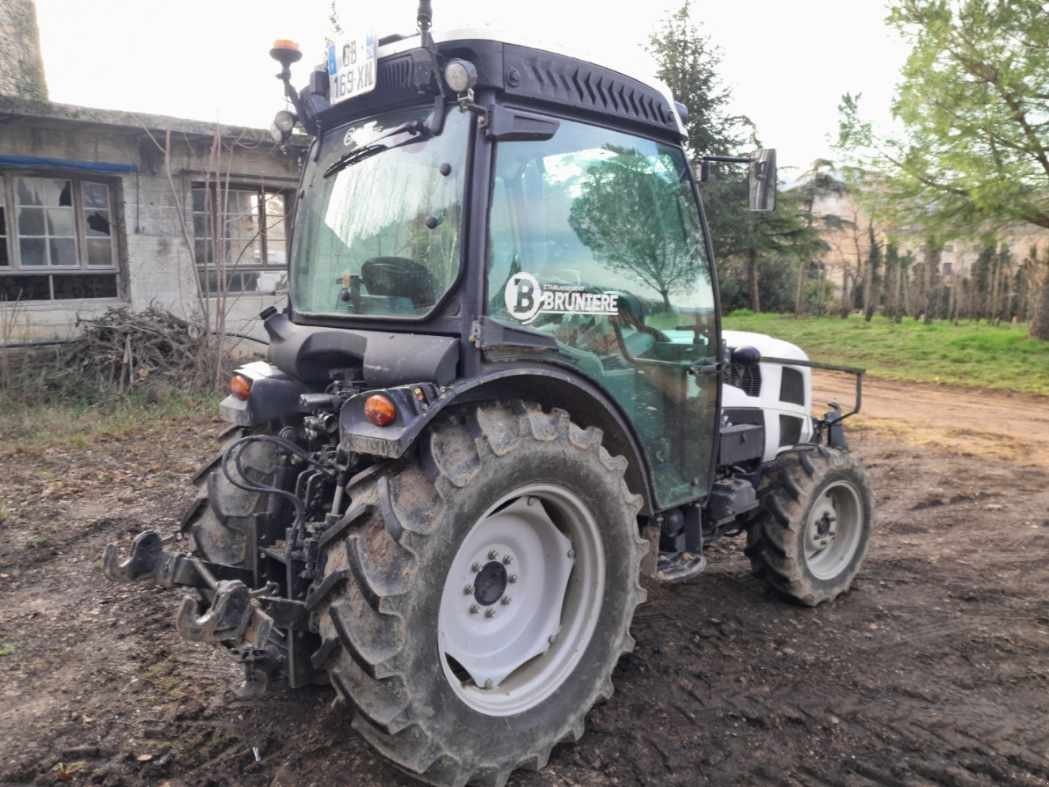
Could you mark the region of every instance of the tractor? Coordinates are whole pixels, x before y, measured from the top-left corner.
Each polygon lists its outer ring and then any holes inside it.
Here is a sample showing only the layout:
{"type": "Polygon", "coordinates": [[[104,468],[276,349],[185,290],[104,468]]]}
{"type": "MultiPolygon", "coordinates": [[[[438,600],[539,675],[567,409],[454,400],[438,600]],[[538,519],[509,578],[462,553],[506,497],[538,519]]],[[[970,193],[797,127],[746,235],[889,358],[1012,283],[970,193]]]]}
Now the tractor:
{"type": "Polygon", "coordinates": [[[811,360],[796,346],[770,337],[722,330],[718,286],[699,186],[713,167],[747,165],[752,210],[774,210],[777,180],[774,151],[690,163],[683,146],[687,110],[658,82],[489,31],[433,32],[430,0],[421,1],[412,35],[340,34],[302,89],[293,88],[290,67],[302,57],[296,44],[279,40],[272,50],[291,109],[279,113],[271,130],[279,143],[298,133],[310,139],[295,203],[287,306],[262,312],[269,357],[237,368],[220,411],[230,425],[222,449],[194,478],[197,494],[173,537],[146,530],[134,538],[128,558],[109,545],[102,561],[109,578],[185,589],[175,627],[189,641],[216,643],[244,665],[243,695],[253,697],[277,681],[292,688],[328,683],[360,734],[396,767],[431,785],[504,784],[515,768],[544,768],[555,744],[579,740],[592,705],[611,696],[616,662],[635,647],[630,624],[650,582],[694,582],[706,566],[705,547],[720,538],[743,535],[754,572],[785,600],[814,607],[849,590],[867,550],[874,502],[863,467],[848,450],[843,421],[860,407],[862,370],[834,367],[856,374],[856,404],[846,413],[837,403],[814,415],[811,360]]]}

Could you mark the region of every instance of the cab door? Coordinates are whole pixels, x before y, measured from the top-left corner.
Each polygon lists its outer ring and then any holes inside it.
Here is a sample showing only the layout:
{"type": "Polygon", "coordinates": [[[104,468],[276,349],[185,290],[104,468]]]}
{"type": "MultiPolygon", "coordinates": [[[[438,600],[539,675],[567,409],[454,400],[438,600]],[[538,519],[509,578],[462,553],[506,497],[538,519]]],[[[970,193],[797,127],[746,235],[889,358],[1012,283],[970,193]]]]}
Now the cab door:
{"type": "Polygon", "coordinates": [[[696,499],[709,491],[717,418],[717,325],[712,274],[687,160],[680,149],[651,139],[564,119],[551,140],[502,142],[496,147],[488,248],[488,310],[492,318],[545,333],[556,339],[558,361],[570,363],[609,393],[633,422],[651,467],[657,504],[661,510],[696,499]]]}

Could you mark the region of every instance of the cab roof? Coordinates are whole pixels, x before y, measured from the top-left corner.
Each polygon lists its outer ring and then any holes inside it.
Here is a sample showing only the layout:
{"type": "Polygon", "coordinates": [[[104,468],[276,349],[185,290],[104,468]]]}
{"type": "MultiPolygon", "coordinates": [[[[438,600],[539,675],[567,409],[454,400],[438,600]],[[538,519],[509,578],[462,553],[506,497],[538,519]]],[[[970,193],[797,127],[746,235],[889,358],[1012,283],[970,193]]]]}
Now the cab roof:
{"type": "MultiPolygon", "coordinates": [[[[488,27],[435,30],[432,34],[439,53],[445,57],[462,57],[474,63],[479,73],[478,90],[491,88],[507,97],[563,107],[648,128],[679,139],[685,135],[685,128],[670,90],[664,83],[647,75],[630,74],[628,70],[597,62],[584,52],[547,41],[533,41],[488,27]]],[[[333,105],[330,120],[341,120],[419,96],[413,76],[423,63],[420,35],[388,36],[379,39],[377,84],[376,91],[333,105]]]]}

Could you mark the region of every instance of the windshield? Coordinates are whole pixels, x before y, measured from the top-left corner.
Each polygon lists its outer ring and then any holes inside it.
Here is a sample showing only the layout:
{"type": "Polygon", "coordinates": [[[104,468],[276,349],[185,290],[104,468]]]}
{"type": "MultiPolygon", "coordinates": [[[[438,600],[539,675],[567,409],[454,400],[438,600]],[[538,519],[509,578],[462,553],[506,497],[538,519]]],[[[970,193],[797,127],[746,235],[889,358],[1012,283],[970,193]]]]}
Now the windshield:
{"type": "Polygon", "coordinates": [[[428,313],[451,286],[458,275],[469,117],[455,108],[449,111],[442,134],[433,137],[413,125],[433,111],[432,106],[395,111],[360,121],[330,132],[305,184],[305,194],[298,207],[298,222],[293,257],[291,293],[295,311],[309,314],[420,317],[428,313]]]}

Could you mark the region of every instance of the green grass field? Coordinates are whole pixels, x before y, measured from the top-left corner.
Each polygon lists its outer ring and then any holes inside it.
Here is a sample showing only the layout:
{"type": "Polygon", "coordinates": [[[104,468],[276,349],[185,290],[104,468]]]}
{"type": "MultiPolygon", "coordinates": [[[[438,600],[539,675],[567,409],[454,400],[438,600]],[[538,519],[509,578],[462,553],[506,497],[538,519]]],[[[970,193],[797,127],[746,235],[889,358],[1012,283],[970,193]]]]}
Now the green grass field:
{"type": "Polygon", "coordinates": [[[844,320],[837,317],[808,318],[738,311],[724,318],[724,328],[764,333],[798,344],[813,360],[865,367],[871,376],[890,379],[948,384],[1049,395],[1049,343],[1028,338],[1026,326],[991,326],[985,323],[963,322],[957,325],[942,321],[927,325],[908,318],[898,325],[878,316],[870,324],[855,314],[844,320]]]}

